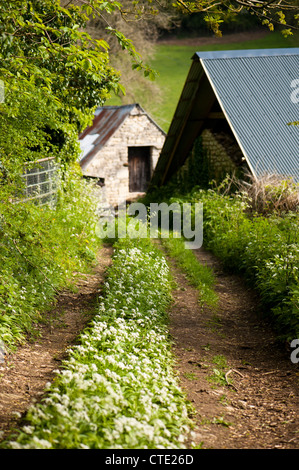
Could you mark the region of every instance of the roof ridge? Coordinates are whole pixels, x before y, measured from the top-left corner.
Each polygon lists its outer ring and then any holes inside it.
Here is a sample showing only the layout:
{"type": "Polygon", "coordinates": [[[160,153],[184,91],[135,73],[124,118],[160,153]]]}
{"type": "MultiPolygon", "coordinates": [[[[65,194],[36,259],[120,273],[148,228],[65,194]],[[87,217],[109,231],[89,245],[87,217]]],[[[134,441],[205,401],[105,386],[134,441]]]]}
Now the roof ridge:
{"type": "Polygon", "coordinates": [[[200,59],[218,59],[225,58],[223,59],[232,58],[239,58],[269,56],[278,56],[295,55],[299,55],[299,47],[294,47],[292,48],[279,48],[257,49],[247,49],[237,50],[207,51],[199,51],[194,54],[192,58],[193,60],[197,58],[200,59]]]}
{"type": "Polygon", "coordinates": [[[108,105],[98,106],[97,109],[116,109],[128,107],[126,108],[132,108],[140,105],[137,103],[131,103],[133,104],[117,105],[108,105]]]}

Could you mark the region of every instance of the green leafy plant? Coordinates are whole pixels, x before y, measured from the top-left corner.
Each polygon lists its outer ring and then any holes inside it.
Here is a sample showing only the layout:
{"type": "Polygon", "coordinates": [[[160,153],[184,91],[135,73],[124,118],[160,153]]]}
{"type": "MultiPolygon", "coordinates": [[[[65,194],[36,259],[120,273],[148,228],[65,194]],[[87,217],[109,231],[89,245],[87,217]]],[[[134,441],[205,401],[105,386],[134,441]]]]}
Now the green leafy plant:
{"type": "Polygon", "coordinates": [[[213,362],[217,367],[218,368],[214,367],[212,375],[208,376],[207,380],[213,383],[214,383],[225,386],[229,384],[229,383],[226,377],[227,362],[226,358],[222,355],[218,355],[213,357],[213,362]]]}
{"type": "Polygon", "coordinates": [[[29,335],[35,334],[35,322],[45,321],[47,309],[52,305],[60,289],[68,286],[74,279],[73,272],[86,272],[94,261],[102,241],[95,236],[95,229],[97,222],[97,212],[98,198],[90,186],[74,171],[70,171],[61,184],[56,207],[44,206],[40,207],[30,202],[11,203],[6,193],[2,194],[0,205],[0,257],[1,261],[0,274],[1,279],[0,290],[0,337],[6,344],[8,348],[13,347],[24,340],[29,335]]]}
{"type": "Polygon", "coordinates": [[[262,303],[280,338],[284,341],[298,336],[299,329],[298,290],[298,269],[299,263],[298,240],[298,213],[294,211],[280,214],[274,213],[266,217],[258,213],[248,214],[248,198],[242,194],[230,195],[224,195],[212,190],[205,191],[197,190],[190,195],[191,200],[197,199],[203,203],[204,211],[204,243],[207,248],[212,250],[222,261],[224,266],[231,271],[242,273],[247,279],[249,283],[255,287],[260,294],[262,303]]]}
{"type": "Polygon", "coordinates": [[[218,424],[223,426],[228,427],[232,425],[232,423],[227,421],[223,416],[219,416],[221,417],[215,417],[212,421],[213,424],[218,424]]]}
{"type": "Polygon", "coordinates": [[[174,4],[182,11],[191,14],[198,13],[202,13],[204,19],[216,36],[222,36],[222,32],[221,28],[224,21],[231,21],[236,17],[245,12],[255,15],[270,31],[273,31],[275,26],[280,26],[282,34],[286,37],[292,34],[294,30],[298,29],[298,5],[290,1],[285,1],[284,4],[275,1],[269,2],[263,0],[258,3],[253,3],[248,0],[240,1],[212,1],[198,0],[186,2],[182,0],[177,0],[174,4]]]}
{"type": "MultiPolygon", "coordinates": [[[[283,210],[268,212],[266,216],[262,213],[255,212],[251,199],[251,191],[238,191],[237,184],[231,192],[231,181],[224,180],[217,188],[205,190],[195,186],[189,193],[179,194],[179,189],[171,183],[149,192],[144,200],[147,205],[153,201],[176,202],[180,203],[187,202],[192,204],[198,202],[203,203],[203,242],[205,247],[213,252],[221,261],[224,268],[229,271],[242,274],[248,283],[255,288],[260,295],[261,304],[266,315],[276,330],[278,339],[284,342],[299,336],[299,293],[298,288],[299,280],[298,276],[299,256],[298,248],[299,226],[299,216],[296,201],[298,189],[297,185],[289,184],[284,184],[278,192],[278,201],[283,210]]],[[[181,265],[190,272],[190,267],[186,267],[192,254],[177,255],[173,246],[173,252],[175,256],[181,256],[181,265]]],[[[166,243],[180,246],[180,242],[170,240],[166,243]]],[[[198,272],[195,277],[199,283],[202,274],[198,272]]]]}

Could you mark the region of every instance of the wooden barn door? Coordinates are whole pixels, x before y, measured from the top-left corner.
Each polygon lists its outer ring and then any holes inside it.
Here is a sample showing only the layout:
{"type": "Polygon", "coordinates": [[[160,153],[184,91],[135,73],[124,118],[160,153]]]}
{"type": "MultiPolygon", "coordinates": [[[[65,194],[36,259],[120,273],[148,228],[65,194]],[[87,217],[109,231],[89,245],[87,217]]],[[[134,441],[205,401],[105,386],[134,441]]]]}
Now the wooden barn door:
{"type": "Polygon", "coordinates": [[[129,192],[145,192],[151,177],[151,147],[129,147],[128,150],[129,181],[129,192]]]}

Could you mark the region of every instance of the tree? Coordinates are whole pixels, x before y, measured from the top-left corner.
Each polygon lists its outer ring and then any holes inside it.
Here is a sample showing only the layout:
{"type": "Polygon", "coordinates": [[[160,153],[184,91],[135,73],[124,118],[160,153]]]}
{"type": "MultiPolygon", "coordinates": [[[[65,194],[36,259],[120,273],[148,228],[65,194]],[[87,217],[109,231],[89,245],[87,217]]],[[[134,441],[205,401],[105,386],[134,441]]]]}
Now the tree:
{"type": "MultiPolygon", "coordinates": [[[[105,40],[92,38],[85,30],[87,22],[90,18],[120,10],[121,6],[117,1],[90,0],[82,2],[68,1],[63,6],[59,0],[9,0],[0,4],[0,38],[1,42],[0,63],[0,77],[5,87],[5,100],[0,105],[0,158],[2,173],[11,178],[20,172],[23,162],[47,156],[49,152],[64,162],[76,160],[79,152],[78,133],[91,123],[95,107],[104,103],[112,90],[117,92],[122,88],[119,84],[119,75],[109,64],[108,44],[105,40]]],[[[110,34],[116,37],[122,48],[128,51],[135,67],[143,69],[145,74],[149,74],[148,70],[136,52],[133,44],[122,33],[110,27],[110,34]]]]}
{"type": "Polygon", "coordinates": [[[212,29],[216,35],[221,36],[221,24],[224,19],[238,15],[245,10],[261,19],[262,24],[267,25],[272,32],[275,25],[283,26],[282,33],[286,36],[292,34],[292,30],[299,30],[299,9],[297,0],[217,0],[204,0],[190,1],[176,0],[176,6],[181,12],[194,13],[200,12],[204,14],[204,18],[207,23],[212,29]]]}
{"type": "Polygon", "coordinates": [[[244,9],[259,16],[271,29],[275,23],[285,26],[284,34],[290,34],[292,29],[298,28],[298,7],[289,0],[199,0],[191,2],[164,0],[105,1],[101,0],[9,0],[0,3],[0,76],[5,88],[5,101],[0,104],[0,161],[2,174],[10,178],[19,173],[24,162],[46,156],[50,153],[63,162],[75,161],[79,154],[78,133],[91,123],[96,106],[104,104],[110,93],[124,91],[119,81],[121,76],[109,62],[109,41],[114,65],[118,68],[120,55],[116,50],[116,43],[122,52],[127,51],[133,70],[143,72],[144,77],[154,78],[155,72],[146,64],[129,37],[133,30],[132,25],[140,25],[140,30],[147,28],[146,38],[159,28],[165,16],[174,11],[203,12],[208,23],[218,35],[222,19],[225,15],[238,14],[244,9]],[[103,23],[106,37],[93,37],[86,28],[93,21],[103,23]]]}
{"type": "Polygon", "coordinates": [[[155,81],[155,71],[148,68],[145,74],[136,73],[136,69],[141,69],[136,62],[132,70],[131,57],[122,50],[116,36],[111,38],[111,30],[121,31],[126,37],[132,40],[141,56],[143,61],[149,62],[155,51],[155,46],[161,30],[169,30],[173,25],[177,23],[177,13],[173,8],[169,9],[169,2],[165,1],[159,3],[159,11],[152,6],[147,0],[143,0],[137,3],[130,0],[121,0],[122,7],[120,11],[115,11],[109,14],[107,12],[93,19],[87,23],[86,30],[93,38],[104,38],[109,44],[109,49],[110,63],[116,70],[120,72],[121,77],[120,81],[125,89],[125,95],[120,96],[123,103],[130,103],[134,100],[142,99],[143,106],[147,107],[148,102],[152,104],[152,98],[154,95],[156,106],[160,104],[161,91],[155,81]]]}

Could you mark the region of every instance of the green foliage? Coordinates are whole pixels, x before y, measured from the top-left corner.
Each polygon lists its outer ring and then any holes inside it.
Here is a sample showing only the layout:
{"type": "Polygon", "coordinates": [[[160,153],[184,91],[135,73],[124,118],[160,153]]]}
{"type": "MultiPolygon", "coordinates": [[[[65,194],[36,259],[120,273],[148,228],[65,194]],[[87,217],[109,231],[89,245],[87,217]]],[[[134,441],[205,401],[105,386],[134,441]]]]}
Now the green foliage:
{"type": "Polygon", "coordinates": [[[298,213],[292,212],[282,215],[275,215],[264,217],[258,214],[249,217],[247,211],[248,202],[241,195],[225,196],[211,190],[207,191],[198,190],[194,192],[190,198],[202,201],[204,210],[204,240],[205,246],[213,251],[223,262],[227,269],[243,273],[254,287],[259,291],[264,307],[282,339],[288,339],[297,337],[299,333],[299,275],[298,271],[299,259],[298,238],[299,234],[298,223],[298,213]]]}
{"type": "Polygon", "coordinates": [[[58,0],[29,1],[20,0],[6,2],[0,6],[0,37],[1,41],[0,64],[0,77],[4,84],[5,92],[5,100],[0,105],[0,158],[2,166],[11,179],[18,173],[23,162],[43,158],[50,153],[61,161],[75,161],[78,155],[79,149],[77,141],[78,133],[91,122],[95,106],[103,104],[112,89],[117,91],[118,74],[109,67],[108,46],[104,41],[96,41],[81,30],[87,22],[86,5],[79,7],[69,2],[68,8],[63,8],[58,0]]]}
{"type": "MultiPolygon", "coordinates": [[[[266,314],[273,324],[281,340],[288,340],[299,337],[299,274],[298,270],[299,262],[299,215],[297,211],[282,212],[278,213],[274,212],[266,217],[253,211],[249,194],[237,192],[230,194],[221,194],[221,188],[207,190],[195,188],[188,194],[178,195],[178,189],[175,185],[171,184],[148,193],[144,199],[145,203],[149,204],[153,201],[173,203],[177,202],[181,204],[185,202],[194,203],[199,202],[203,203],[203,242],[205,247],[210,250],[220,259],[227,270],[242,274],[259,293],[266,314]]],[[[186,259],[182,261],[183,265],[188,263],[192,255],[186,255],[186,259]]],[[[176,251],[181,241],[171,241],[167,242],[173,245],[177,243],[176,251]]],[[[198,272],[198,280],[200,284],[202,274],[198,272]]]]}
{"type": "Polygon", "coordinates": [[[86,270],[94,258],[101,241],[95,238],[96,213],[97,201],[90,188],[75,172],[71,172],[63,181],[61,186],[56,209],[47,206],[39,207],[31,203],[11,203],[6,193],[1,195],[0,210],[0,257],[1,261],[0,274],[1,281],[0,288],[0,337],[6,343],[8,347],[12,347],[25,339],[27,335],[34,334],[34,327],[37,322],[43,320],[46,310],[51,306],[59,289],[68,285],[73,276],[73,272],[86,270]]]}
{"type": "Polygon", "coordinates": [[[173,370],[173,361],[167,329],[167,310],[170,300],[171,280],[168,266],[159,249],[155,248],[148,239],[127,239],[116,242],[112,266],[107,271],[105,294],[100,303],[99,311],[89,327],[81,336],[79,343],[69,351],[69,357],[53,383],[49,385],[46,396],[40,404],[32,406],[26,417],[26,425],[6,444],[5,448],[102,449],[182,448],[190,425],[185,399],[173,370]]]}
{"type": "MultiPolygon", "coordinates": [[[[260,27],[260,23],[259,19],[255,16],[245,11],[237,16],[231,15],[233,16],[228,15],[225,17],[221,25],[221,31],[225,34],[229,33],[233,33],[241,31],[251,31],[260,27]]],[[[193,13],[188,15],[184,14],[182,16],[182,24],[179,32],[183,35],[192,35],[197,36],[201,35],[205,36],[210,32],[207,28],[206,22],[202,13],[193,13]]]]}
{"type": "Polygon", "coordinates": [[[269,2],[266,0],[254,3],[249,0],[244,0],[241,2],[237,0],[229,1],[225,0],[217,1],[198,0],[187,2],[180,0],[176,0],[175,5],[183,12],[191,14],[201,13],[205,22],[207,23],[216,36],[222,36],[222,23],[232,21],[243,13],[248,13],[254,16],[260,20],[262,24],[267,26],[272,32],[275,24],[282,29],[282,34],[286,36],[291,35],[293,30],[298,28],[298,4],[292,0],[286,0],[283,4],[279,1],[273,1],[269,2]]]}
{"type": "Polygon", "coordinates": [[[213,178],[213,171],[211,167],[208,151],[203,147],[202,138],[200,135],[195,141],[192,149],[184,166],[185,167],[180,168],[172,178],[172,180],[180,189],[180,193],[189,193],[195,186],[200,185],[201,188],[206,189],[211,186],[210,182],[213,178]]]}
{"type": "Polygon", "coordinates": [[[194,143],[193,152],[189,167],[189,176],[188,181],[191,186],[190,190],[200,182],[201,187],[205,189],[209,187],[210,180],[212,179],[211,174],[208,152],[204,148],[202,142],[202,137],[198,137],[194,143]]]}
{"type": "MultiPolygon", "coordinates": [[[[108,43],[101,39],[93,39],[85,30],[88,20],[100,16],[104,13],[120,12],[121,4],[115,1],[90,0],[85,2],[77,2],[69,1],[64,8],[59,0],[13,0],[0,4],[0,39],[1,43],[0,62],[0,77],[5,87],[5,100],[0,105],[0,160],[6,174],[11,178],[18,174],[24,161],[34,161],[50,154],[63,163],[76,161],[80,150],[77,141],[78,133],[91,123],[95,107],[103,104],[112,92],[124,91],[119,82],[119,74],[109,66],[108,43]]],[[[128,52],[135,68],[142,70],[146,76],[152,78],[154,71],[143,63],[132,42],[116,29],[109,27],[108,22],[106,28],[110,35],[115,36],[122,49],[128,52]]]]}
{"type": "Polygon", "coordinates": [[[208,381],[222,386],[226,386],[230,384],[227,379],[226,376],[227,362],[226,358],[222,355],[218,355],[213,357],[213,363],[216,365],[214,366],[212,375],[207,377],[208,381]]]}

